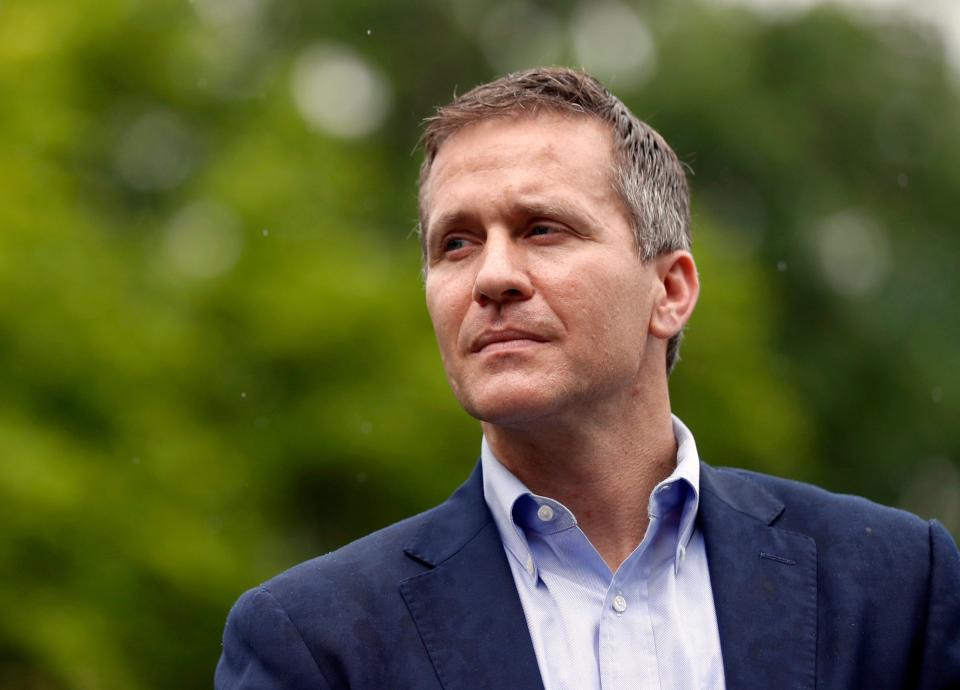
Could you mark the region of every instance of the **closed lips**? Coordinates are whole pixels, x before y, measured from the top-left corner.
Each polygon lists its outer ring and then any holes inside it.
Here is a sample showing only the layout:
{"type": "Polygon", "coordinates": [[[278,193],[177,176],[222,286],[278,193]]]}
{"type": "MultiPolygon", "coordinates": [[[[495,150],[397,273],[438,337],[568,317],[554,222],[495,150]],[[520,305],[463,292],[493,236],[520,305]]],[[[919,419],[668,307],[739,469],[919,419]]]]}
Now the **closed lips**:
{"type": "Polygon", "coordinates": [[[491,344],[515,341],[522,341],[545,342],[545,338],[528,332],[515,330],[503,330],[499,331],[490,331],[482,333],[472,344],[471,349],[472,352],[478,352],[491,344]]]}

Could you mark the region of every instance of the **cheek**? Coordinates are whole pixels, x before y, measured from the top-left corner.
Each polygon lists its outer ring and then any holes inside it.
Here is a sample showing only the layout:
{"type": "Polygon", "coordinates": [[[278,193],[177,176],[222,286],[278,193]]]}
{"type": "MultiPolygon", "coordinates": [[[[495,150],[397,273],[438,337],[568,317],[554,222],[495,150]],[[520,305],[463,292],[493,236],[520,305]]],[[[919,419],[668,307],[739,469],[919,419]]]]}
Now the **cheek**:
{"type": "Polygon", "coordinates": [[[628,266],[620,267],[613,264],[608,271],[603,271],[586,279],[582,273],[578,276],[572,276],[571,285],[578,285],[575,291],[565,290],[564,297],[572,306],[570,313],[588,333],[589,341],[596,347],[611,354],[622,349],[632,351],[637,348],[642,348],[649,330],[650,290],[640,273],[628,266]]]}
{"type": "Polygon", "coordinates": [[[462,321],[463,309],[458,299],[456,291],[451,289],[449,281],[438,281],[432,284],[428,282],[426,290],[426,304],[434,329],[435,334],[442,353],[445,353],[455,347],[456,341],[462,321]]]}

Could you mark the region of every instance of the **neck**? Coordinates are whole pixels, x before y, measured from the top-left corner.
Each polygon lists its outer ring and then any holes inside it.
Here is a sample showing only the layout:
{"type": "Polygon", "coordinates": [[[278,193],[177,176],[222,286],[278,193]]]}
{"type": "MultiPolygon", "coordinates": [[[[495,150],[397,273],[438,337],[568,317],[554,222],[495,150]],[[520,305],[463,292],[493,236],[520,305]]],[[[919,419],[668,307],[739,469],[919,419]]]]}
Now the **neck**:
{"type": "Polygon", "coordinates": [[[568,415],[568,419],[539,420],[538,423],[509,428],[485,422],[483,427],[486,438],[497,458],[534,493],[558,500],[573,511],[581,528],[613,573],[643,539],[648,525],[647,505],[651,490],[672,472],[676,465],[676,443],[665,388],[663,398],[643,405],[611,406],[610,416],[593,409],[590,414],[568,415]]]}

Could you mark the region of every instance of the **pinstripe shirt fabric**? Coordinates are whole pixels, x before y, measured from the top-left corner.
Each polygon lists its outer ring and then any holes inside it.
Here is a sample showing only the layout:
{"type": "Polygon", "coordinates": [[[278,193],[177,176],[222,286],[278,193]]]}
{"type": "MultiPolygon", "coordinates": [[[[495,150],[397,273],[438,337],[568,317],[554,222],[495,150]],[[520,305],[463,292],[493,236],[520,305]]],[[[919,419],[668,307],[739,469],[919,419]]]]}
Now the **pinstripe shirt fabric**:
{"type": "Polygon", "coordinates": [[[656,486],[647,501],[650,522],[643,541],[613,574],[565,506],[549,497],[534,495],[496,459],[484,437],[481,455],[485,499],[492,513],[506,551],[546,690],[724,689],[724,678],[719,637],[703,538],[695,526],[699,500],[699,460],[693,435],[677,417],[672,418],[678,449],[675,472],[656,486]]]}

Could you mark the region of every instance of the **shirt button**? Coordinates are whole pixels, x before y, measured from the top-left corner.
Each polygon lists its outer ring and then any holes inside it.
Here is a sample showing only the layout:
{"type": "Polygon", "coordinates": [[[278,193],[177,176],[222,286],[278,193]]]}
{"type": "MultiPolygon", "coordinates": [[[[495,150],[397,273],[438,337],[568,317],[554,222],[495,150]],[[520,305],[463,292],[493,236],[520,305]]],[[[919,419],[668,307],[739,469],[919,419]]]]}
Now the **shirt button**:
{"type": "Polygon", "coordinates": [[[618,613],[623,613],[627,608],[627,601],[623,596],[618,594],[614,598],[612,604],[612,608],[618,613]]]}
{"type": "Polygon", "coordinates": [[[534,575],[534,564],[531,556],[528,555],[525,565],[526,569],[530,575],[534,575]]]}
{"type": "Polygon", "coordinates": [[[537,514],[540,520],[546,522],[551,521],[554,517],[554,510],[548,505],[544,504],[539,507],[537,514]]]}

